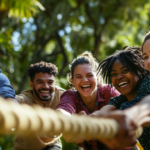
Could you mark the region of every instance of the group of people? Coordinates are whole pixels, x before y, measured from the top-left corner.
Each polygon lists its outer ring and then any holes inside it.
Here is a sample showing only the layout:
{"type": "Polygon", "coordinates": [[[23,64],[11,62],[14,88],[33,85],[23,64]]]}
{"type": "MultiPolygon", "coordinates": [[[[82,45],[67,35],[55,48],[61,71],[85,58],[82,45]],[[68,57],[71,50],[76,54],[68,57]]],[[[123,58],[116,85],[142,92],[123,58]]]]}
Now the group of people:
{"type": "MultiPolygon", "coordinates": [[[[22,91],[20,95],[15,95],[15,92],[8,79],[5,75],[0,72],[0,95],[4,98],[21,104],[24,103],[31,106],[35,104],[41,105],[43,107],[48,107],[70,117],[74,114],[87,115],[91,117],[104,118],[112,118],[116,120],[120,126],[118,134],[112,139],[106,140],[107,139],[98,140],[87,138],[89,139],[78,139],[75,137],[68,137],[64,135],[64,139],[68,142],[73,142],[84,148],[84,150],[93,150],[126,149],[135,150],[139,148],[137,144],[138,140],[144,150],[150,150],[150,143],[149,139],[150,135],[150,112],[150,42],[150,32],[145,37],[145,38],[141,48],[132,46],[127,46],[122,49],[115,52],[115,53],[99,63],[96,60],[90,52],[84,52],[72,61],[69,66],[70,72],[67,77],[70,87],[69,91],[55,85],[55,78],[58,72],[57,68],[53,63],[42,62],[31,64],[28,70],[30,81],[30,85],[31,89],[22,91]],[[142,136],[138,139],[135,138],[134,131],[138,126],[144,126],[144,130],[142,136]],[[102,78],[105,83],[102,82],[102,78]]],[[[62,148],[61,142],[59,137],[51,137],[46,135],[42,137],[36,134],[29,137],[16,136],[14,139],[14,150],[61,150],[62,148]]]]}

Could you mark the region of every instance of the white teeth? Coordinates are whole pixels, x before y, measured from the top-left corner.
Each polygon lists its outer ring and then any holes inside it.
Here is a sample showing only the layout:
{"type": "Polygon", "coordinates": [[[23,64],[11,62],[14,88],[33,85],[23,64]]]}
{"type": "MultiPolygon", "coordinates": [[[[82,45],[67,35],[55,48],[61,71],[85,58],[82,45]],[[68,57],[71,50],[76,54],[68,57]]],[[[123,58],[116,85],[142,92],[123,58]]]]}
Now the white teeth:
{"type": "Polygon", "coordinates": [[[48,94],[50,92],[48,91],[41,91],[41,93],[48,94]]]}
{"type": "Polygon", "coordinates": [[[129,82],[123,82],[119,83],[119,86],[121,86],[128,83],[129,82]]]}
{"type": "Polygon", "coordinates": [[[82,85],[82,87],[90,87],[90,85],[82,85]]]}

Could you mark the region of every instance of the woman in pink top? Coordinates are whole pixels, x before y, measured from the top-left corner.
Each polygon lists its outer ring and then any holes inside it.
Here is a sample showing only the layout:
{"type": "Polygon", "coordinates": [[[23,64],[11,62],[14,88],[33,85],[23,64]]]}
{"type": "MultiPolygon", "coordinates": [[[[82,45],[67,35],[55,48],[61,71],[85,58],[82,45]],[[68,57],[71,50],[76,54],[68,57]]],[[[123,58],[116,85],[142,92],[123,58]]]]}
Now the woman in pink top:
{"type": "MultiPolygon", "coordinates": [[[[57,107],[58,110],[62,112],[62,113],[70,116],[75,113],[80,114],[90,115],[95,112],[95,111],[100,109],[104,106],[108,104],[110,98],[119,95],[119,92],[114,89],[115,88],[108,86],[110,85],[104,85],[100,83],[100,79],[97,75],[97,70],[98,64],[96,60],[92,55],[92,54],[88,52],[84,52],[84,53],[80,55],[75,59],[72,62],[69,67],[70,70],[70,74],[68,76],[69,81],[70,85],[74,87],[74,89],[67,90],[67,91],[62,94],[60,103],[57,107]]],[[[86,150],[103,150],[105,149],[103,144],[96,140],[84,141],[77,141],[77,139],[73,139],[75,141],[86,150]]]]}

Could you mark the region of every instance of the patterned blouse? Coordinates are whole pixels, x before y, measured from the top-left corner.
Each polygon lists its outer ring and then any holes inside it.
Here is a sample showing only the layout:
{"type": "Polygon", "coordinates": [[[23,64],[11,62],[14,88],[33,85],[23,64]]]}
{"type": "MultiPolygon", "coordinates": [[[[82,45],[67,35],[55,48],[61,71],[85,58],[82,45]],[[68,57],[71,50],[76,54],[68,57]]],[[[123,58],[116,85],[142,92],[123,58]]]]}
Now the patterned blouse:
{"type": "MultiPolygon", "coordinates": [[[[61,101],[57,108],[60,108],[65,110],[71,113],[71,114],[78,113],[81,111],[85,111],[88,116],[90,113],[86,106],[82,100],[80,94],[75,90],[67,90],[67,91],[63,93],[61,97],[61,101]]],[[[108,85],[99,85],[98,88],[97,93],[97,97],[95,103],[95,111],[100,109],[104,106],[108,104],[110,98],[114,97],[115,96],[119,95],[119,92],[113,88],[112,88],[108,85]]],[[[81,146],[86,150],[103,150],[102,146],[104,146],[101,143],[96,140],[89,140],[91,141],[86,141],[79,146],[81,146]]]]}
{"type": "MultiPolygon", "coordinates": [[[[138,90],[136,95],[135,98],[130,101],[127,100],[125,96],[121,95],[111,98],[108,104],[109,105],[113,105],[117,108],[122,110],[130,107],[134,105],[141,100],[142,100],[142,98],[150,94],[150,75],[147,76],[147,77],[138,83],[138,90]]],[[[150,127],[146,127],[145,126],[144,131],[142,135],[139,139],[140,143],[144,149],[145,150],[150,150],[150,127]]]]}

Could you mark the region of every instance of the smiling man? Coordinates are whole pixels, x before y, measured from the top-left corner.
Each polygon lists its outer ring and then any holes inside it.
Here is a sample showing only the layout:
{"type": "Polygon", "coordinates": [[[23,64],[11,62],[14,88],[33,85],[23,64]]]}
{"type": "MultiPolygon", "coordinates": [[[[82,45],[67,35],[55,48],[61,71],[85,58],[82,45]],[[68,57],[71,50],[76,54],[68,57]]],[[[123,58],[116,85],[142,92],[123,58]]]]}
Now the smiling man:
{"type": "MultiPolygon", "coordinates": [[[[31,64],[29,70],[28,68],[28,72],[30,77],[30,85],[31,89],[29,90],[22,91],[21,94],[17,95],[16,96],[17,101],[22,104],[23,103],[27,104],[31,106],[34,104],[37,104],[44,107],[48,107],[54,109],[55,109],[58,104],[59,104],[61,95],[65,90],[57,86],[55,86],[55,78],[58,72],[58,71],[57,67],[53,64],[40,61],[42,62],[39,63],[31,64]]],[[[54,138],[55,137],[47,137],[49,136],[40,137],[37,135],[33,135],[33,137],[18,137],[20,136],[15,137],[14,144],[14,150],[61,150],[62,148],[60,140],[58,137],[54,138]]]]}

